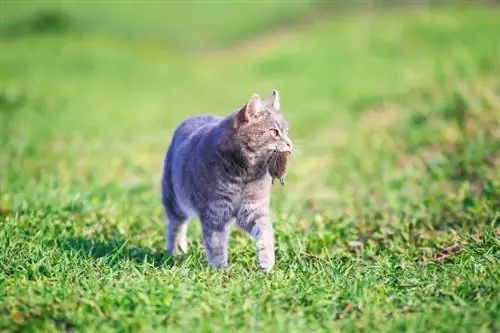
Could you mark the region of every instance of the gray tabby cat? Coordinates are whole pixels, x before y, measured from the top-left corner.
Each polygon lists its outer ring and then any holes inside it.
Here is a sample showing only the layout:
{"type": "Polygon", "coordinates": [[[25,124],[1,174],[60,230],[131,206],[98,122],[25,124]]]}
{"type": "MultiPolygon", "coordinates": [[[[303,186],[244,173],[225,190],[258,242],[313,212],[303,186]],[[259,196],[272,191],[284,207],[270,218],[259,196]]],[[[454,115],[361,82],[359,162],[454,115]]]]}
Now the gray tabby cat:
{"type": "Polygon", "coordinates": [[[181,122],[175,131],[165,158],[162,182],[162,200],[167,218],[166,235],[166,250],[173,255],[187,251],[187,227],[190,219],[197,216],[201,222],[204,243],[208,264],[214,267],[226,267],[228,259],[228,232],[233,221],[252,236],[256,244],[257,260],[262,271],[270,271],[274,265],[275,261],[273,228],[270,216],[271,176],[268,170],[268,160],[274,151],[292,152],[292,143],[288,136],[288,125],[281,112],[278,92],[273,90],[271,96],[264,101],[256,94],[241,108],[224,117],[206,115],[190,117],[181,122]]]}

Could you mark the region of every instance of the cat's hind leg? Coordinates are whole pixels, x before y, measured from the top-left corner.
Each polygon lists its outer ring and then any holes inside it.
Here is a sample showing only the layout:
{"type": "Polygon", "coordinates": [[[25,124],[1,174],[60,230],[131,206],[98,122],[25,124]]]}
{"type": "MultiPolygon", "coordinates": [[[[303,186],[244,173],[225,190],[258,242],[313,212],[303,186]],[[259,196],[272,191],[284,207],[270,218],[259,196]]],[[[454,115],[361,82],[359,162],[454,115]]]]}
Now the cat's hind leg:
{"type": "Polygon", "coordinates": [[[205,248],[207,261],[210,266],[220,268],[226,268],[228,264],[228,244],[229,232],[232,224],[233,216],[233,208],[230,202],[226,201],[219,201],[211,204],[209,208],[201,214],[200,219],[203,237],[203,241],[205,248]]]}
{"type": "Polygon", "coordinates": [[[169,254],[174,255],[180,254],[181,252],[186,253],[188,248],[187,233],[189,218],[187,214],[186,214],[179,208],[174,199],[172,193],[168,188],[164,187],[163,196],[163,203],[166,217],[165,234],[165,244],[166,250],[169,254]]]}
{"type": "Polygon", "coordinates": [[[188,249],[187,234],[188,225],[188,221],[186,218],[182,219],[176,218],[171,215],[173,214],[167,214],[166,237],[166,250],[169,254],[173,255],[177,255],[181,253],[186,253],[188,249]]]}
{"type": "Polygon", "coordinates": [[[205,221],[205,223],[202,222],[203,241],[205,248],[207,261],[210,266],[218,268],[223,268],[227,267],[228,261],[228,241],[229,229],[227,225],[214,225],[210,223],[205,221]]]}
{"type": "Polygon", "coordinates": [[[169,149],[165,162],[165,169],[162,181],[162,201],[164,208],[166,218],[165,233],[165,247],[167,252],[172,255],[176,255],[182,252],[186,253],[188,248],[187,237],[187,231],[189,219],[188,215],[180,208],[175,199],[172,179],[171,160],[172,159],[170,150],[169,149]]]}

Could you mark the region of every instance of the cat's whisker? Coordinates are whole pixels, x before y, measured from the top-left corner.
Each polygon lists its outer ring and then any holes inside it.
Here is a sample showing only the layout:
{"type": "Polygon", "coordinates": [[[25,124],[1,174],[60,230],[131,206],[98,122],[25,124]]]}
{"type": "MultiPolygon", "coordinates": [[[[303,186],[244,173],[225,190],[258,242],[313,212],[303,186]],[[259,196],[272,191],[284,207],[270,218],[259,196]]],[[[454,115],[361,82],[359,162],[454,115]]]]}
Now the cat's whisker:
{"type": "Polygon", "coordinates": [[[304,149],[300,146],[296,146],[295,144],[294,148],[290,154],[291,159],[294,161],[296,161],[301,158],[302,155],[303,157],[304,149]]]}

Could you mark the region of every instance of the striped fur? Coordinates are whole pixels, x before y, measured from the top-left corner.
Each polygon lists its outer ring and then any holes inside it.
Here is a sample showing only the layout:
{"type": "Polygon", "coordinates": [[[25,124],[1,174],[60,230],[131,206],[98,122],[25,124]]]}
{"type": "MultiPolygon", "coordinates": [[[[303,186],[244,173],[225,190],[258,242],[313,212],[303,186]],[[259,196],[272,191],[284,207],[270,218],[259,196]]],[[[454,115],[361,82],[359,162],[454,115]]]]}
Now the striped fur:
{"type": "Polygon", "coordinates": [[[291,152],[292,143],[288,136],[288,125],[280,110],[278,92],[274,90],[267,100],[262,101],[255,93],[244,106],[224,117],[206,115],[190,117],[181,122],[175,131],[165,158],[162,182],[162,200],[167,220],[166,227],[166,250],[173,255],[187,251],[187,240],[186,233],[189,220],[196,217],[200,220],[208,264],[215,267],[226,267],[228,260],[228,233],[233,221],[255,239],[258,264],[263,271],[271,270],[275,262],[273,229],[269,212],[272,178],[268,170],[270,157],[275,152],[291,152]]]}

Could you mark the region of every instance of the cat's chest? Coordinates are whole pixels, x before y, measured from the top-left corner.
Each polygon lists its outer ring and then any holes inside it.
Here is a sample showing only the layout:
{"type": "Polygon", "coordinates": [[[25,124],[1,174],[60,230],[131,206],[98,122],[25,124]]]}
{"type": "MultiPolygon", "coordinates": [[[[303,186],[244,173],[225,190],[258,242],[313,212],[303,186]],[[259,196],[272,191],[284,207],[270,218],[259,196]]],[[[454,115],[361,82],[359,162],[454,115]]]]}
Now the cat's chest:
{"type": "Polygon", "coordinates": [[[240,204],[245,204],[251,202],[259,202],[265,200],[269,200],[271,192],[271,179],[272,178],[268,177],[263,178],[253,182],[243,185],[239,194],[238,198],[240,204]]]}

